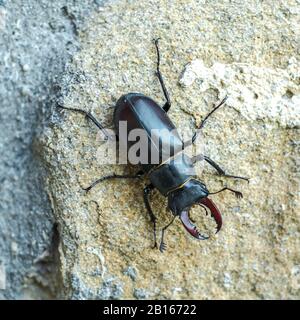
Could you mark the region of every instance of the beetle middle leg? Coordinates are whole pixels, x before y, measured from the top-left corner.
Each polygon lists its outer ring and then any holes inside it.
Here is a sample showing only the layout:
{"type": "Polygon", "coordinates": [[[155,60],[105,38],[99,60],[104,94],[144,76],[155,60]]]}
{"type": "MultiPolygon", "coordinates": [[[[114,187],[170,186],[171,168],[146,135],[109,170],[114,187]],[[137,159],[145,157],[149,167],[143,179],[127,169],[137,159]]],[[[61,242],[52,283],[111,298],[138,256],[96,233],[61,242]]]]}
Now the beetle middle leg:
{"type": "Polygon", "coordinates": [[[106,141],[107,140],[111,138],[111,137],[100,122],[89,112],[86,111],[82,109],[74,108],[69,108],[59,105],[57,106],[60,108],[66,110],[78,112],[84,115],[89,119],[102,131],[105,136],[106,141]]]}
{"type": "Polygon", "coordinates": [[[200,154],[195,156],[191,159],[191,160],[193,164],[197,162],[198,161],[204,160],[208,163],[213,167],[215,168],[219,175],[230,178],[245,180],[249,183],[250,178],[238,176],[232,175],[227,174],[218,164],[208,157],[204,155],[200,154]]]}
{"type": "Polygon", "coordinates": [[[164,95],[166,99],[166,102],[163,107],[163,109],[166,113],[170,109],[171,105],[170,97],[164,82],[160,69],[160,53],[158,45],[159,38],[153,40],[156,48],[157,54],[157,67],[156,74],[158,78],[163,91],[164,95]]]}
{"type": "Polygon", "coordinates": [[[148,213],[153,224],[154,243],[154,244],[153,248],[157,248],[156,228],[156,221],[157,219],[152,210],[151,205],[150,207],[149,197],[150,193],[154,188],[155,187],[151,184],[150,184],[146,186],[145,187],[143,191],[144,197],[144,202],[148,213]]]}
{"type": "Polygon", "coordinates": [[[88,187],[83,189],[88,192],[90,190],[95,186],[101,182],[106,181],[104,180],[115,179],[121,179],[123,178],[128,179],[132,179],[141,178],[143,174],[142,170],[141,172],[140,170],[137,174],[133,175],[118,175],[114,174],[102,177],[94,182],[88,187]]]}

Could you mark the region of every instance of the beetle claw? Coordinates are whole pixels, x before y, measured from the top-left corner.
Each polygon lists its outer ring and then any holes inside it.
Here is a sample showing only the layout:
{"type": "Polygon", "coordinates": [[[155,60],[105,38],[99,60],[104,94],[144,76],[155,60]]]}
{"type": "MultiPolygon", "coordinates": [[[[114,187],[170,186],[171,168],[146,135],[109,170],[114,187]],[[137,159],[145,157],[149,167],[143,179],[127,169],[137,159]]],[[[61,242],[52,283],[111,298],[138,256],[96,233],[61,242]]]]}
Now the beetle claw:
{"type": "Polygon", "coordinates": [[[243,194],[241,192],[237,191],[236,190],[235,195],[238,199],[243,198],[243,194]]]}
{"type": "Polygon", "coordinates": [[[160,245],[159,250],[161,250],[159,251],[163,253],[163,251],[165,251],[167,247],[167,246],[163,241],[160,245]]]}

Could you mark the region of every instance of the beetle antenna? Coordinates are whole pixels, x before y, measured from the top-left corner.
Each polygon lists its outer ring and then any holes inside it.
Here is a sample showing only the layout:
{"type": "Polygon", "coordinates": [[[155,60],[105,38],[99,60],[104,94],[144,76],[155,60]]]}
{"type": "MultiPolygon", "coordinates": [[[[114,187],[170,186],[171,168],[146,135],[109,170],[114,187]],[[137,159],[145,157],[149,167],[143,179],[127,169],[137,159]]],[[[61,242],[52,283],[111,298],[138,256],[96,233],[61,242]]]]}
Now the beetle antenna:
{"type": "Polygon", "coordinates": [[[218,105],[214,107],[212,111],[209,112],[201,122],[198,128],[197,127],[197,131],[194,134],[192,138],[192,142],[193,144],[196,139],[198,134],[198,131],[202,129],[205,123],[209,117],[225,103],[228,98],[227,94],[223,99],[218,105]]]}

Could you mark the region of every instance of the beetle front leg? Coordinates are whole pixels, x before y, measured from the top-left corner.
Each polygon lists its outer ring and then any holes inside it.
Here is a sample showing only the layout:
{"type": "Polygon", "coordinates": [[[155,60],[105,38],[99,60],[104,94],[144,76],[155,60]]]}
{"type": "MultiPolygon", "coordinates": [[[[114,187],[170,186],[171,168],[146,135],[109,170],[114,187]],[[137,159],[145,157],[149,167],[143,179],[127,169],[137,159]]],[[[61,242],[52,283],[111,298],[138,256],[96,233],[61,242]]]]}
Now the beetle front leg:
{"type": "Polygon", "coordinates": [[[200,154],[198,155],[193,157],[191,160],[193,164],[197,162],[198,161],[204,160],[208,163],[213,167],[215,168],[219,175],[230,178],[245,180],[249,183],[250,178],[238,176],[232,175],[227,174],[220,166],[211,159],[204,155],[200,154]]]}
{"type": "Polygon", "coordinates": [[[151,205],[150,207],[149,197],[150,193],[154,188],[155,187],[151,184],[148,184],[143,190],[144,202],[148,213],[150,217],[150,219],[153,224],[154,243],[154,244],[153,248],[157,248],[156,230],[156,221],[157,219],[152,210],[151,205]]]}
{"type": "Polygon", "coordinates": [[[163,253],[164,250],[166,250],[166,244],[164,242],[164,235],[166,230],[174,221],[176,217],[177,216],[174,216],[171,222],[162,229],[162,232],[160,245],[159,250],[163,253]]]}
{"type": "Polygon", "coordinates": [[[160,53],[158,45],[159,38],[153,40],[156,48],[157,54],[157,69],[156,74],[158,78],[163,91],[165,97],[167,101],[163,107],[163,109],[166,113],[170,109],[171,105],[170,97],[164,82],[160,69],[160,53]]]}

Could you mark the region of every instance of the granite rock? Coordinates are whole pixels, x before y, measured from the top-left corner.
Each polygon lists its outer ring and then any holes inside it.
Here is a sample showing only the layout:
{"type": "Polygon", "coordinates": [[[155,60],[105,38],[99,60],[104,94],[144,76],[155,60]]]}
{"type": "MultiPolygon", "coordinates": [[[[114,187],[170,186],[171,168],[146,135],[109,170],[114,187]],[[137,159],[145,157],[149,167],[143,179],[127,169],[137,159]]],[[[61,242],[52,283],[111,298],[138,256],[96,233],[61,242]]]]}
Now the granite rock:
{"type": "MultiPolygon", "coordinates": [[[[86,194],[82,189],[99,177],[114,173],[135,172],[136,168],[122,165],[104,165],[98,162],[102,144],[95,126],[78,113],[54,110],[51,124],[40,139],[48,175],[47,185],[55,217],[59,225],[61,270],[65,296],[75,298],[97,298],[228,299],[300,299],[300,279],[298,270],[300,265],[299,176],[297,171],[299,114],[299,48],[299,27],[299,3],[295,1],[206,1],[202,0],[180,1],[129,1],[121,0],[107,3],[95,12],[80,34],[81,49],[72,59],[61,82],[62,96],[59,102],[66,107],[79,108],[90,111],[107,127],[112,128],[112,116],[116,100],[125,92],[142,92],[163,104],[164,100],[155,72],[156,57],[152,39],[159,36],[162,59],[161,69],[171,96],[172,106],[169,115],[179,129],[192,132],[217,101],[228,95],[227,104],[212,116],[205,126],[201,137],[207,154],[230,173],[250,177],[250,184],[220,177],[209,167],[200,163],[197,169],[201,178],[213,192],[226,184],[243,192],[244,197],[241,201],[226,192],[213,196],[223,215],[224,223],[221,231],[206,241],[195,241],[188,236],[177,220],[165,235],[169,249],[163,254],[153,249],[152,228],[143,203],[142,189],[148,180],[105,181],[86,194]],[[134,281],[123,272],[130,267],[138,270],[138,276],[134,281]]],[[[152,197],[153,209],[157,215],[159,231],[171,218],[164,198],[155,191],[152,197]]],[[[201,221],[209,227],[211,219],[201,214],[192,216],[200,226],[201,221]]]]}

